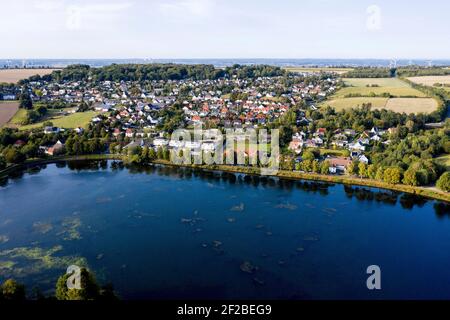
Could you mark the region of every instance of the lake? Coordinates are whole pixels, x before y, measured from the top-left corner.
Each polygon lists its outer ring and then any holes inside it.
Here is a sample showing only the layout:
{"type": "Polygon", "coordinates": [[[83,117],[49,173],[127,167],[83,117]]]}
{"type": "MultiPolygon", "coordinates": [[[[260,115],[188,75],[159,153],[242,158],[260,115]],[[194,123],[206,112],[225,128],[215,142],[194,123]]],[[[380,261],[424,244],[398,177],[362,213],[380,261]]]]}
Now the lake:
{"type": "Polygon", "coordinates": [[[450,299],[450,220],[448,204],[384,190],[300,181],[293,181],[166,167],[126,168],[119,162],[97,162],[75,162],[52,164],[16,173],[0,185],[0,281],[12,277],[27,285],[28,290],[37,286],[44,292],[51,292],[58,278],[70,264],[87,265],[101,283],[112,283],[122,299],[216,299],[450,299]],[[372,292],[366,288],[367,268],[371,265],[380,265],[382,290],[372,292]]]}

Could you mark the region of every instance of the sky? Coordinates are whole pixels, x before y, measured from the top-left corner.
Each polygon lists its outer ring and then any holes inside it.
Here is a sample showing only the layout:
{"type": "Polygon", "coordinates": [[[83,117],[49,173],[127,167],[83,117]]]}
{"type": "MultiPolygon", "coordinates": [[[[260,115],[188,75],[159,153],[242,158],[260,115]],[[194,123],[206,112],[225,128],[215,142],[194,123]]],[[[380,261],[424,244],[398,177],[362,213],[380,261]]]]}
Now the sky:
{"type": "Polygon", "coordinates": [[[239,0],[20,0],[0,0],[0,59],[65,58],[99,58],[140,58],[159,59],[196,58],[347,58],[415,59],[450,59],[450,20],[448,16],[450,5],[448,0],[409,1],[405,0],[239,0]]]}

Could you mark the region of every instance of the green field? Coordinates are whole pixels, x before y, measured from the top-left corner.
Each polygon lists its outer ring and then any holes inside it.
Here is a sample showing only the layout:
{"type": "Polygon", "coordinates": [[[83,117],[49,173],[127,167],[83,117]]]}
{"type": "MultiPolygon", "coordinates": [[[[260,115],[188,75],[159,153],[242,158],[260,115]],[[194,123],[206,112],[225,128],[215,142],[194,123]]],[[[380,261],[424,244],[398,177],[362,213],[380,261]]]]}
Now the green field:
{"type": "Polygon", "coordinates": [[[18,128],[21,130],[28,130],[43,127],[44,123],[48,121],[52,122],[54,126],[68,129],[72,128],[81,127],[86,128],[89,124],[93,117],[97,116],[101,112],[90,111],[86,111],[88,112],[83,112],[71,114],[66,116],[59,116],[52,118],[48,118],[44,121],[39,122],[31,125],[21,126],[18,128]]]}
{"type": "Polygon", "coordinates": [[[380,95],[387,93],[394,97],[426,97],[425,93],[413,88],[405,82],[395,78],[363,78],[361,79],[343,79],[346,86],[340,90],[335,95],[335,97],[344,97],[351,94],[357,94],[363,96],[380,95]]]}
{"type": "Polygon", "coordinates": [[[406,113],[430,113],[434,111],[438,108],[438,104],[436,100],[427,97],[427,95],[419,90],[412,88],[408,83],[396,78],[354,78],[348,79],[344,78],[343,80],[346,86],[339,90],[326,101],[321,104],[323,106],[329,105],[339,111],[344,109],[355,108],[365,104],[371,103],[374,109],[384,109],[391,110],[395,112],[406,113]],[[387,93],[394,98],[384,97],[380,96],[387,93]],[[359,95],[356,97],[349,97],[352,95],[359,95]]]}
{"type": "Polygon", "coordinates": [[[15,125],[22,125],[20,124],[24,122],[22,121],[25,121],[27,113],[27,110],[23,109],[19,109],[13,117],[9,122],[10,124],[15,125]]]}

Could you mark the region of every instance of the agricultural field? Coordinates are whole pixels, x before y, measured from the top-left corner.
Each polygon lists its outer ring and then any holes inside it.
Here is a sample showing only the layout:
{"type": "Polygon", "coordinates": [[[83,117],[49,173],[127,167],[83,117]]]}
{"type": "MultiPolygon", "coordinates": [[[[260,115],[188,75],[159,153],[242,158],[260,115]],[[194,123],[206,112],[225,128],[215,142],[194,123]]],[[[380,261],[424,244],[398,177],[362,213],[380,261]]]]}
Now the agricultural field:
{"type": "Polygon", "coordinates": [[[19,108],[19,103],[17,102],[0,102],[0,127],[2,127],[8,123],[14,116],[17,112],[19,108]]]}
{"type": "MultiPolygon", "coordinates": [[[[450,75],[445,75],[447,76],[430,76],[414,77],[406,78],[410,81],[419,84],[432,87],[436,84],[449,85],[450,85],[450,75]]],[[[447,88],[450,89],[450,87],[447,88]]]]}
{"type": "Polygon", "coordinates": [[[428,98],[425,93],[411,87],[408,83],[396,78],[356,78],[348,79],[344,78],[343,80],[346,86],[334,94],[329,100],[322,103],[322,107],[328,105],[339,111],[344,109],[355,108],[365,104],[371,103],[373,109],[384,109],[391,110],[395,112],[406,113],[430,113],[434,111],[438,108],[438,102],[432,98],[428,98]],[[387,92],[392,98],[380,96],[387,92]],[[352,95],[358,95],[358,97],[348,97],[352,95]]]}
{"type": "Polygon", "coordinates": [[[40,122],[29,125],[21,126],[20,125],[19,130],[29,130],[37,128],[43,127],[44,123],[50,121],[54,126],[68,129],[72,128],[81,127],[86,128],[94,117],[102,112],[88,111],[86,112],[81,112],[72,114],[65,116],[59,116],[47,118],[40,122]]]}
{"type": "Polygon", "coordinates": [[[332,99],[323,103],[322,105],[329,105],[337,111],[345,109],[355,108],[359,107],[363,104],[371,103],[373,109],[384,109],[402,113],[430,113],[438,109],[438,104],[436,100],[432,98],[378,98],[362,97],[360,98],[344,98],[332,99]]]}
{"type": "Polygon", "coordinates": [[[397,97],[426,97],[426,95],[420,91],[411,87],[410,85],[405,82],[395,78],[363,78],[359,79],[355,78],[356,79],[343,79],[346,86],[337,92],[335,96],[340,97],[344,97],[350,94],[358,94],[362,96],[369,96],[373,94],[377,95],[381,95],[384,93],[388,93],[392,96],[397,97]]]}
{"type": "Polygon", "coordinates": [[[329,67],[331,68],[325,67],[320,68],[306,67],[286,67],[282,69],[284,69],[291,72],[304,73],[302,72],[314,73],[329,72],[333,72],[337,74],[342,75],[354,69],[350,68],[335,68],[329,67]]]}
{"type": "Polygon", "coordinates": [[[20,80],[28,78],[32,76],[37,75],[43,76],[44,75],[49,74],[56,70],[57,69],[0,69],[0,83],[16,83],[20,80]]]}
{"type": "Polygon", "coordinates": [[[382,109],[387,105],[388,98],[381,98],[377,97],[373,98],[367,97],[357,97],[355,98],[338,98],[334,99],[332,98],[329,100],[324,102],[322,105],[328,105],[335,109],[336,111],[340,111],[344,109],[356,108],[362,106],[360,105],[371,103],[373,108],[378,109],[382,109]]]}
{"type": "Polygon", "coordinates": [[[435,99],[431,98],[393,98],[389,99],[384,109],[390,110],[401,113],[432,113],[438,109],[438,103],[435,99]]]}

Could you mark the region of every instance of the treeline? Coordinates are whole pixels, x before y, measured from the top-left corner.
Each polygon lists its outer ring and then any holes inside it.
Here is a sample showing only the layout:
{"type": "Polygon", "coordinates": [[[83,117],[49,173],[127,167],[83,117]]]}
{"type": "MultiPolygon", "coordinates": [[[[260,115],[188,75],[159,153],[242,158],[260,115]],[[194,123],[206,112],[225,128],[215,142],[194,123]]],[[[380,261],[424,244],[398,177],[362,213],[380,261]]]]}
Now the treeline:
{"type": "Polygon", "coordinates": [[[429,76],[450,75],[450,69],[443,68],[437,67],[420,67],[414,66],[416,67],[404,67],[398,68],[397,72],[398,76],[403,77],[427,76],[429,76]]]}
{"type": "Polygon", "coordinates": [[[430,67],[410,66],[405,67],[392,68],[382,67],[360,67],[346,73],[345,77],[350,78],[380,78],[393,77],[397,76],[402,77],[429,76],[450,75],[450,69],[439,67],[430,67]]]}
{"type": "Polygon", "coordinates": [[[103,301],[114,301],[118,299],[114,292],[113,286],[110,283],[104,286],[100,286],[97,282],[93,274],[85,268],[81,268],[80,273],[80,289],[69,289],[67,286],[67,281],[71,274],[66,274],[59,277],[56,284],[55,295],[50,296],[46,296],[38,290],[34,290],[33,295],[28,297],[27,297],[25,285],[19,283],[13,279],[9,279],[0,284],[0,302],[15,301],[24,301],[28,299],[39,300],[80,300],[103,301]]]}
{"type": "Polygon", "coordinates": [[[190,79],[195,80],[216,79],[235,76],[242,78],[271,77],[283,75],[287,73],[280,68],[266,65],[248,66],[235,65],[224,69],[217,69],[212,65],[193,65],[171,64],[113,64],[100,68],[92,68],[87,65],[72,65],[60,70],[55,71],[51,74],[42,76],[37,75],[21,81],[20,85],[26,84],[27,82],[40,80],[60,82],[65,81],[85,81],[89,79],[96,81],[149,81],[172,80],[181,80],[190,79]]]}
{"type": "Polygon", "coordinates": [[[246,78],[271,77],[274,77],[286,75],[287,72],[278,67],[266,65],[260,65],[244,66],[236,64],[231,67],[227,67],[225,70],[225,75],[230,76],[228,77],[236,76],[243,79],[246,78]]]}
{"type": "Polygon", "coordinates": [[[382,78],[395,77],[396,73],[396,69],[387,68],[367,67],[360,67],[347,72],[345,75],[346,78],[382,78]]]}

